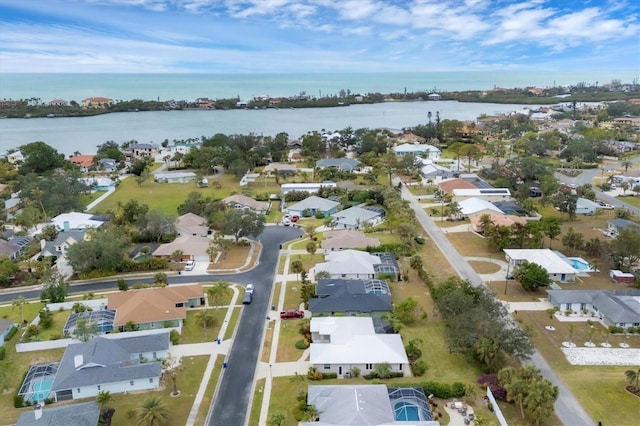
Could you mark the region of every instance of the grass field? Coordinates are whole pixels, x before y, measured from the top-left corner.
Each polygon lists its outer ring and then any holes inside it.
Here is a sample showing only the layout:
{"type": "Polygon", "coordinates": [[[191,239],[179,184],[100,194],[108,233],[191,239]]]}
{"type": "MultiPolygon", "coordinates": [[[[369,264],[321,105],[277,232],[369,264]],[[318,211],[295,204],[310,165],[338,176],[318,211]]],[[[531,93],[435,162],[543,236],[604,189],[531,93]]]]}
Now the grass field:
{"type": "Polygon", "coordinates": [[[209,410],[214,391],[219,379],[225,357],[225,354],[218,354],[208,383],[200,406],[198,412],[195,423],[197,425],[204,425],[205,420],[209,410]]]}
{"type": "Polygon", "coordinates": [[[215,309],[207,309],[211,313],[215,320],[213,325],[206,328],[196,323],[196,318],[200,310],[191,310],[187,311],[187,318],[185,319],[180,340],[180,344],[186,344],[212,341],[219,336],[219,333],[225,316],[227,311],[226,306],[225,308],[215,309]]]}
{"type": "Polygon", "coordinates": [[[297,361],[303,353],[303,351],[294,347],[296,342],[302,339],[302,336],[299,332],[299,327],[303,319],[290,319],[280,321],[280,329],[276,359],[276,362],[284,362],[297,361]]]}
{"type": "Polygon", "coordinates": [[[248,424],[250,426],[258,426],[259,422],[260,413],[264,396],[264,388],[266,379],[259,379],[256,383],[255,390],[252,401],[248,424]]]}
{"type": "Polygon", "coordinates": [[[221,189],[210,188],[198,188],[195,182],[180,184],[157,183],[151,178],[139,186],[134,177],[130,177],[120,182],[115,192],[90,211],[90,213],[104,213],[116,210],[118,203],[126,204],[129,200],[136,200],[140,203],[148,205],[150,210],[160,209],[166,214],[177,215],[176,207],[184,202],[190,192],[200,192],[205,199],[209,197],[215,200],[223,199],[235,192],[240,192],[240,188],[236,177],[228,174],[224,174],[215,180],[221,184],[221,189]]]}
{"type": "Polygon", "coordinates": [[[209,267],[211,271],[234,269],[242,267],[247,260],[250,250],[250,246],[240,246],[232,245],[221,255],[217,263],[210,263],[209,267]]]}

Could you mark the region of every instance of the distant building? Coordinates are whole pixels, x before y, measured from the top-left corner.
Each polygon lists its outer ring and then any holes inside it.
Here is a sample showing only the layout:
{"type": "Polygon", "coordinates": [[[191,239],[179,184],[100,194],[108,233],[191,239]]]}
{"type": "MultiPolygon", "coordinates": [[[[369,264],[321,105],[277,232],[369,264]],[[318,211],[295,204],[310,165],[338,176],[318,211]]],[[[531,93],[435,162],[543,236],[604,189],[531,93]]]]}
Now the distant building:
{"type": "Polygon", "coordinates": [[[109,107],[113,104],[113,100],[109,98],[103,97],[91,97],[81,101],[82,107],[87,108],[105,108],[109,107]]]}

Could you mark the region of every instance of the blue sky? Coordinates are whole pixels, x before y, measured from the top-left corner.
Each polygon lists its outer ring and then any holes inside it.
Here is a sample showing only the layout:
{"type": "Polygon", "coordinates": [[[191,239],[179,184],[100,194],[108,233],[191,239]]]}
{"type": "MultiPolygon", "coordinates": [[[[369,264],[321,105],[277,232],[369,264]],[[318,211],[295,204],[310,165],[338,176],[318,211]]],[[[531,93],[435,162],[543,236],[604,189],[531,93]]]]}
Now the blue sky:
{"type": "Polygon", "coordinates": [[[0,72],[134,72],[165,73],[188,72],[224,73],[253,73],[431,71],[498,71],[640,70],[640,23],[638,2],[621,0],[534,0],[524,1],[488,0],[47,0],[0,0],[0,72]]]}

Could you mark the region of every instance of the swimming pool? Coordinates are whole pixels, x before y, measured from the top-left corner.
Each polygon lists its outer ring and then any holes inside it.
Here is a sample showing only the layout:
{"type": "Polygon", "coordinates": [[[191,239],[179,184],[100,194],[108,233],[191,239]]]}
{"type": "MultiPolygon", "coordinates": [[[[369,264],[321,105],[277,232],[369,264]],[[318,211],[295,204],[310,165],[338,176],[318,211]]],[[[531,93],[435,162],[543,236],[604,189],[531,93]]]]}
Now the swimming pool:
{"type": "Polygon", "coordinates": [[[48,397],[51,391],[53,383],[53,379],[47,378],[42,378],[31,383],[31,389],[33,392],[32,396],[29,399],[34,402],[42,401],[48,397]]]}
{"type": "Polygon", "coordinates": [[[395,404],[394,408],[395,416],[395,421],[420,421],[419,411],[417,406],[413,404],[403,401],[402,401],[395,404]]]}
{"type": "Polygon", "coordinates": [[[593,268],[593,266],[587,262],[587,261],[580,257],[570,257],[568,258],[567,258],[573,268],[581,272],[597,272],[597,269],[593,268]]]}

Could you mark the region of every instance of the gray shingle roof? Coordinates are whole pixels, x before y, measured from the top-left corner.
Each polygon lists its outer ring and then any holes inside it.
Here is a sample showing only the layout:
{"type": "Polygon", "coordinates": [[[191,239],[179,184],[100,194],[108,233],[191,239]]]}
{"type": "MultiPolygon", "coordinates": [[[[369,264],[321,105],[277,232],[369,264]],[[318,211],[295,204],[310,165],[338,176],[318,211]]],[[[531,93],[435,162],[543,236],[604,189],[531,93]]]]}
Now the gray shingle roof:
{"type": "Polygon", "coordinates": [[[316,196],[311,196],[303,200],[288,207],[289,210],[296,211],[302,211],[306,209],[313,209],[324,212],[328,211],[336,207],[341,203],[324,198],[316,196]]]}
{"type": "Polygon", "coordinates": [[[52,391],[68,390],[73,388],[160,376],[162,367],[160,362],[154,362],[140,363],[135,355],[140,353],[168,350],[169,344],[169,333],[161,333],[152,335],[140,336],[117,339],[102,337],[95,338],[88,342],[69,345],[63,356],[52,387],[52,391]],[[77,356],[82,356],[82,367],[76,368],[74,364],[77,356]]]}
{"type": "Polygon", "coordinates": [[[316,313],[347,312],[390,312],[392,308],[391,300],[387,285],[386,290],[386,294],[378,294],[366,291],[365,281],[361,280],[319,279],[316,292],[320,296],[317,298],[311,298],[309,301],[309,311],[316,313]]]}
{"type": "Polygon", "coordinates": [[[36,419],[34,410],[32,410],[21,413],[16,426],[97,426],[100,412],[97,402],[93,401],[84,403],[51,407],[42,409],[42,418],[36,419]]]}
{"type": "Polygon", "coordinates": [[[358,223],[363,224],[367,221],[379,216],[382,216],[377,212],[371,211],[361,207],[352,207],[330,215],[335,219],[336,224],[344,224],[352,226],[356,226],[358,223]]]}
{"type": "Polygon", "coordinates": [[[348,158],[340,158],[336,159],[332,158],[322,159],[316,162],[316,167],[320,168],[325,167],[335,167],[346,171],[350,171],[357,167],[360,163],[360,161],[356,159],[348,158]]]}
{"type": "Polygon", "coordinates": [[[593,305],[605,317],[613,323],[636,323],[640,322],[640,304],[635,297],[629,296],[618,296],[609,291],[597,290],[547,290],[550,302],[554,305],[564,303],[584,303],[593,305]]]}

